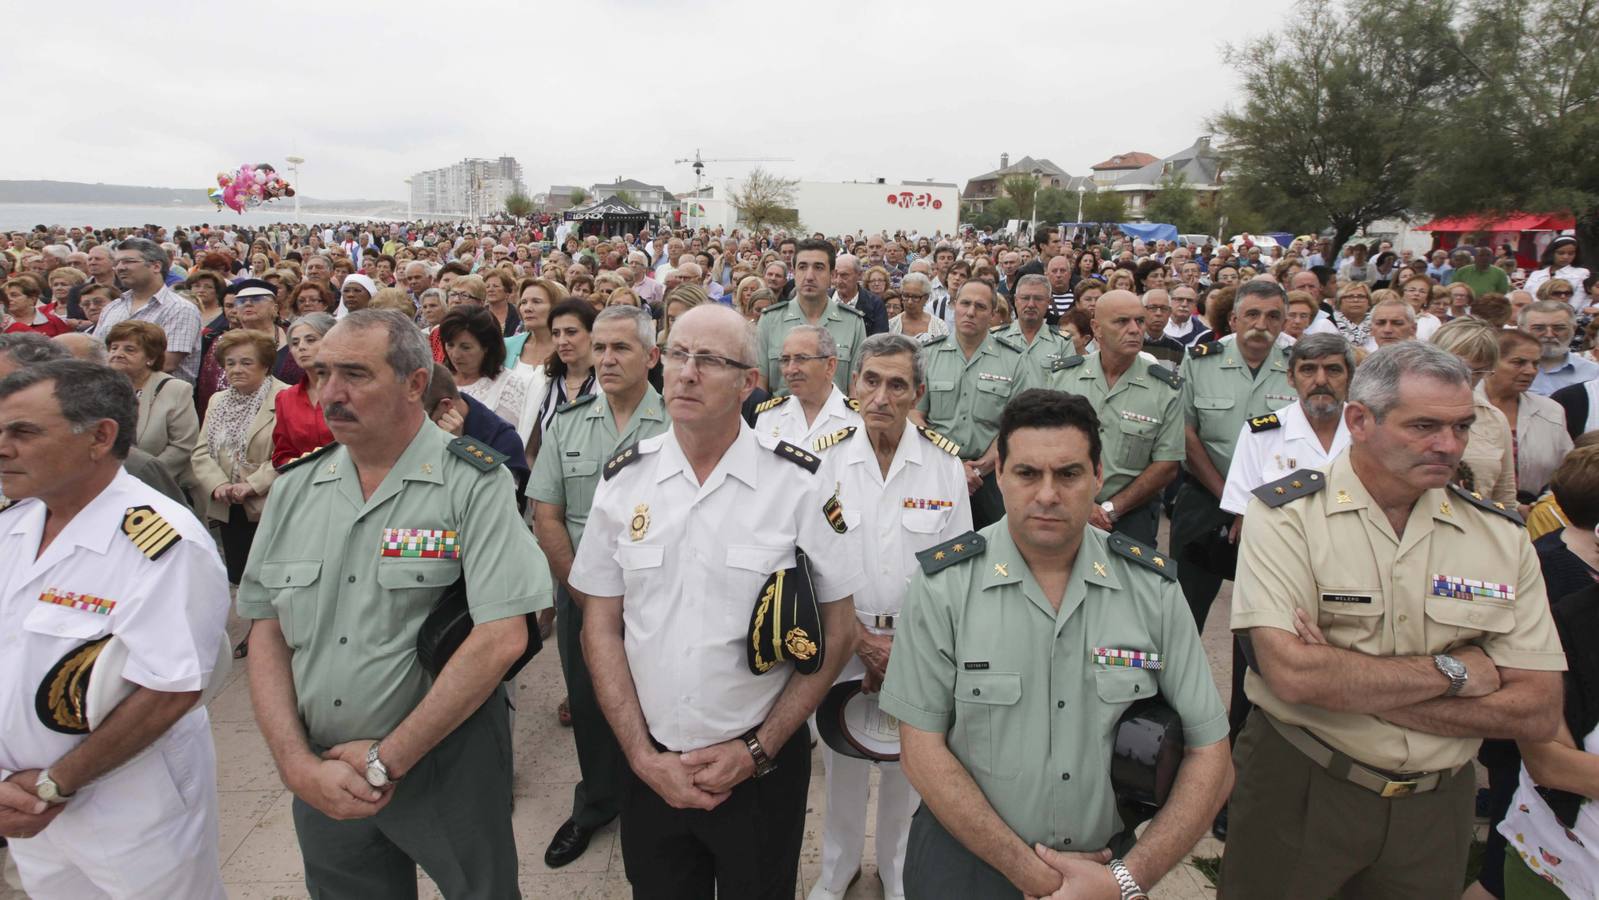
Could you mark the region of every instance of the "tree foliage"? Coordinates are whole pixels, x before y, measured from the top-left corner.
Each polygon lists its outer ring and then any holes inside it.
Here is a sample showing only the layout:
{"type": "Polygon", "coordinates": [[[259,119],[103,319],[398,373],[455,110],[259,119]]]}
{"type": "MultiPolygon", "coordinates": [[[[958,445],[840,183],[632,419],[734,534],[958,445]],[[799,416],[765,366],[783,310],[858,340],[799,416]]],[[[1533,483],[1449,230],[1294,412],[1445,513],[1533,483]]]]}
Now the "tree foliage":
{"type": "Polygon", "coordinates": [[[1126,220],[1126,205],[1123,193],[1111,190],[1101,190],[1085,194],[1083,206],[1083,220],[1088,222],[1107,223],[1118,223],[1126,220]]]}
{"type": "Polygon", "coordinates": [[[1286,28],[1225,51],[1239,73],[1244,98],[1240,106],[1226,108],[1211,121],[1221,138],[1233,181],[1276,226],[1298,231],[1333,226],[1336,246],[1375,219],[1408,216],[1416,205],[1419,176],[1426,164],[1425,143],[1417,137],[1436,126],[1438,111],[1457,99],[1459,62],[1431,36],[1449,27],[1450,2],[1409,0],[1403,16],[1392,5],[1366,0],[1344,7],[1331,0],[1306,0],[1295,9],[1286,28]]]}
{"type": "Polygon", "coordinates": [[[1076,221],[1078,198],[1077,192],[1055,187],[1039,189],[1033,202],[1038,222],[1056,223],[1076,221]]]}
{"type": "Polygon", "coordinates": [[[1178,171],[1163,176],[1156,192],[1145,209],[1145,214],[1149,221],[1173,224],[1181,233],[1210,233],[1214,231],[1215,215],[1212,209],[1202,208],[1195,190],[1189,186],[1185,175],[1178,171]]]}
{"type": "Polygon", "coordinates": [[[636,207],[637,203],[632,193],[626,190],[619,190],[612,196],[617,200],[630,206],[636,207]]]}
{"type": "Polygon", "coordinates": [[[534,200],[518,190],[505,198],[504,205],[505,211],[510,215],[516,218],[524,218],[532,214],[535,206],[534,200]]]}
{"type": "Polygon", "coordinates": [[[1021,218],[1015,202],[1006,197],[999,197],[988,202],[981,211],[976,210],[975,205],[967,204],[963,206],[963,222],[985,231],[993,231],[1003,227],[1009,220],[1021,218]]]}
{"type": "Polygon", "coordinates": [[[569,197],[570,208],[580,207],[589,200],[590,196],[587,190],[579,187],[573,189],[569,197]]]}
{"type": "Polygon", "coordinates": [[[1002,195],[1014,202],[1019,212],[1019,217],[1030,220],[1033,216],[1036,198],[1039,191],[1039,182],[1034,176],[1017,174],[1006,177],[1000,184],[1002,195]]]}
{"type": "Polygon", "coordinates": [[[752,228],[757,229],[767,226],[792,226],[797,224],[797,212],[794,208],[794,193],[798,183],[797,179],[784,178],[757,167],[752,169],[740,187],[730,192],[730,202],[738,212],[740,219],[752,228]]]}

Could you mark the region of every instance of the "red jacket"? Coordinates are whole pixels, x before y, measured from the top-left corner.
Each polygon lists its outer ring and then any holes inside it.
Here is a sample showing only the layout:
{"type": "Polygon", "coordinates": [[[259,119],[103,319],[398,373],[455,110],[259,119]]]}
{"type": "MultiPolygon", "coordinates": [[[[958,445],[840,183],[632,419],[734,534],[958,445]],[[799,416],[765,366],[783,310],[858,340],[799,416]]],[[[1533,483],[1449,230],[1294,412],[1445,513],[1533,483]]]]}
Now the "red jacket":
{"type": "Polygon", "coordinates": [[[36,332],[52,338],[57,335],[71,333],[75,330],[61,319],[52,313],[41,309],[45,318],[45,322],[37,325],[15,321],[4,329],[6,333],[29,332],[36,332]]]}
{"type": "Polygon", "coordinates": [[[325,422],[321,408],[311,404],[306,392],[307,382],[303,381],[277,393],[275,404],[276,419],[274,428],[272,461],[274,466],[280,466],[311,451],[332,443],[334,439],[325,422]]]}

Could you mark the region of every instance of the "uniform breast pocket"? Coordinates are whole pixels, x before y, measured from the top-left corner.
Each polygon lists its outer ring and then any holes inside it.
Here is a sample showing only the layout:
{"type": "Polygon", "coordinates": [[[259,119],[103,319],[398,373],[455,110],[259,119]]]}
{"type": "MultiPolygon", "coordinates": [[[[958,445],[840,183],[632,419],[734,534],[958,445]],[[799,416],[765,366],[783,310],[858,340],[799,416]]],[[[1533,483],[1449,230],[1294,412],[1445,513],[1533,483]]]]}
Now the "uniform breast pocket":
{"type": "Polygon", "coordinates": [[[1157,679],[1153,671],[1142,668],[1114,666],[1096,669],[1094,673],[1096,693],[1109,714],[1110,721],[1115,721],[1132,703],[1158,695],[1159,691],[1157,679]]]}
{"type": "Polygon", "coordinates": [[[987,425],[997,427],[1002,412],[1010,397],[1013,385],[1009,382],[986,380],[979,380],[976,385],[977,391],[971,412],[974,419],[987,425]]]}
{"type": "Polygon", "coordinates": [[[1226,423],[1236,403],[1232,397],[1213,397],[1195,396],[1194,403],[1198,416],[1200,436],[1207,439],[1231,441],[1237,437],[1237,428],[1230,429],[1232,433],[1227,433],[1226,423]]]}
{"type": "Polygon", "coordinates": [[[592,505],[593,495],[597,485],[598,462],[594,460],[574,459],[564,459],[562,463],[563,492],[565,499],[564,507],[568,510],[587,511],[592,505]]]}
{"type": "Polygon", "coordinates": [[[1022,690],[1021,675],[1016,673],[974,672],[961,671],[956,674],[955,686],[956,716],[951,741],[959,747],[962,760],[973,772],[1001,779],[1015,778],[1019,771],[1019,760],[1004,740],[1008,727],[1016,724],[1015,717],[1019,715],[1022,690]]]}
{"type": "Polygon", "coordinates": [[[415,631],[446,589],[461,577],[461,565],[457,560],[434,559],[382,559],[377,566],[378,583],[385,593],[385,601],[371,619],[377,643],[383,646],[416,642],[415,631]]]}
{"type": "Polygon", "coordinates": [[[957,411],[958,396],[957,383],[953,380],[935,380],[928,383],[929,419],[933,422],[939,423],[941,427],[947,428],[952,424],[957,411]]]}
{"type": "Polygon", "coordinates": [[[1444,653],[1463,644],[1477,641],[1486,636],[1509,634],[1515,627],[1515,613],[1512,605],[1484,599],[1469,600],[1440,596],[1428,596],[1425,601],[1425,613],[1429,623],[1427,634],[1429,653],[1444,653]]]}
{"type": "Polygon", "coordinates": [[[41,603],[29,612],[23,621],[23,629],[31,633],[83,642],[99,638],[109,632],[111,621],[110,616],[53,604],[41,603]]]}
{"type": "Polygon", "coordinates": [[[618,544],[614,558],[622,570],[626,594],[637,597],[650,579],[658,573],[663,563],[664,551],[660,546],[645,546],[626,544],[618,544]]]}
{"type": "Polygon", "coordinates": [[[796,565],[793,546],[755,545],[730,545],[726,552],[726,578],[727,592],[720,605],[730,621],[746,621],[750,615],[758,594],[768,577],[773,573],[796,565]]]}
{"type": "Polygon", "coordinates": [[[1329,586],[1320,588],[1317,623],[1329,644],[1347,649],[1355,648],[1359,642],[1374,635],[1381,626],[1386,609],[1386,599],[1380,587],[1359,587],[1329,586]]]}
{"type": "Polygon", "coordinates": [[[304,644],[313,630],[316,613],[316,593],[322,563],[317,560],[264,562],[260,570],[259,579],[264,589],[272,592],[272,601],[285,642],[292,649],[297,649],[304,644]]]}
{"type": "Polygon", "coordinates": [[[903,509],[901,515],[901,523],[905,530],[918,534],[936,534],[943,528],[952,512],[952,506],[940,509],[903,509]]]}
{"type": "Polygon", "coordinates": [[[1137,421],[1121,417],[1117,421],[1117,429],[1120,435],[1117,465],[1127,469],[1143,469],[1148,465],[1158,433],[1159,423],[1137,421]]]}

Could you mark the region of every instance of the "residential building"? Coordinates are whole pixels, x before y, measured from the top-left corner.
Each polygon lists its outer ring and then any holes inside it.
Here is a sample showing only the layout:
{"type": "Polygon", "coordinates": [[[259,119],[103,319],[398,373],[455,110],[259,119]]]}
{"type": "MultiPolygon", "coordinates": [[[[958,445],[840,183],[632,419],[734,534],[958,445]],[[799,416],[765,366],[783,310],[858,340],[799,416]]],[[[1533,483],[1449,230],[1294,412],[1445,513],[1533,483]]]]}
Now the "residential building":
{"type": "Polygon", "coordinates": [[[632,179],[623,179],[618,177],[612,184],[593,184],[589,190],[593,201],[605,200],[622,193],[627,194],[623,199],[631,205],[647,213],[659,216],[667,215],[677,199],[662,186],[648,184],[632,179]]]}
{"type": "Polygon", "coordinates": [[[1118,154],[1090,167],[1093,174],[1091,178],[1096,188],[1110,187],[1122,176],[1157,161],[1157,157],[1139,150],[1126,153],[1118,154]]]}
{"type": "Polygon", "coordinates": [[[1058,188],[1076,192],[1081,185],[1093,191],[1093,185],[1088,177],[1072,176],[1047,159],[1035,159],[1026,155],[1012,165],[1008,153],[1001,153],[999,168],[969,179],[961,196],[961,202],[968,205],[976,212],[981,212],[987,204],[1004,195],[1002,185],[1006,178],[1018,175],[1032,177],[1038,182],[1039,188],[1058,188]]]}
{"type": "Polygon", "coordinates": [[[447,167],[420,172],[412,176],[411,183],[413,214],[423,215],[430,214],[456,215],[479,218],[503,211],[505,200],[513,194],[526,192],[521,164],[513,157],[503,156],[495,160],[468,158],[447,167]]]}
{"type": "Polygon", "coordinates": [[[1125,195],[1126,211],[1129,221],[1146,221],[1145,210],[1152,198],[1161,190],[1163,179],[1181,175],[1187,187],[1195,192],[1197,208],[1209,208],[1214,206],[1222,186],[1223,159],[1211,146],[1211,139],[1209,135],[1199,137],[1191,146],[1163,159],[1150,163],[1123,175],[1114,182],[1112,189],[1125,195]]]}

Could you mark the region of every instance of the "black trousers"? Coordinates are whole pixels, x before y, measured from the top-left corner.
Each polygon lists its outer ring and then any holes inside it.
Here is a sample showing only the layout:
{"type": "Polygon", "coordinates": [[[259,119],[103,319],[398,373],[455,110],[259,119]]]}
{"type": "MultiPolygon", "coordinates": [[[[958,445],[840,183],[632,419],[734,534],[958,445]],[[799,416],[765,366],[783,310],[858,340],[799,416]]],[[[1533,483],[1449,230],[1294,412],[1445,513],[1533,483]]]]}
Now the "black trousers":
{"type": "Polygon", "coordinates": [[[970,494],[970,499],[974,530],[979,530],[1002,519],[1005,514],[1003,497],[997,486],[996,474],[991,472],[982,478],[978,490],[970,494]]]}
{"type": "Polygon", "coordinates": [[[1160,504],[1158,498],[1153,498],[1142,505],[1121,515],[1114,524],[1112,531],[1123,534],[1132,539],[1157,549],[1160,504]]]}
{"type": "Polygon", "coordinates": [[[1196,557],[1205,555],[1190,552],[1189,545],[1203,541],[1213,532],[1233,522],[1233,515],[1219,508],[1219,500],[1194,479],[1187,479],[1179,489],[1172,517],[1169,554],[1179,562],[1178,580],[1199,632],[1203,634],[1208,613],[1225,577],[1205,567],[1196,557]]]}
{"type": "Polygon", "coordinates": [[[623,754],[599,705],[581,645],[582,611],[572,600],[565,588],[557,585],[555,598],[557,645],[568,694],[573,734],[581,776],[574,790],[571,818],[584,828],[595,829],[615,819],[619,813],[622,775],[627,766],[623,754]]]}
{"type": "Polygon", "coordinates": [[[227,576],[230,583],[236,585],[240,583],[254,537],[259,523],[250,521],[242,505],[230,505],[228,521],[221,523],[219,528],[227,576]]]}
{"type": "Polygon", "coordinates": [[[625,870],[636,900],[709,900],[714,897],[748,900],[791,900],[795,897],[810,775],[810,749],[807,729],[799,728],[775,756],[776,769],[761,779],[750,779],[734,787],[729,797],[713,810],[674,809],[628,768],[623,797],[621,840],[625,870]]]}

